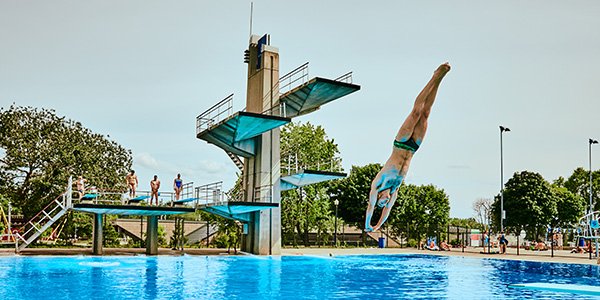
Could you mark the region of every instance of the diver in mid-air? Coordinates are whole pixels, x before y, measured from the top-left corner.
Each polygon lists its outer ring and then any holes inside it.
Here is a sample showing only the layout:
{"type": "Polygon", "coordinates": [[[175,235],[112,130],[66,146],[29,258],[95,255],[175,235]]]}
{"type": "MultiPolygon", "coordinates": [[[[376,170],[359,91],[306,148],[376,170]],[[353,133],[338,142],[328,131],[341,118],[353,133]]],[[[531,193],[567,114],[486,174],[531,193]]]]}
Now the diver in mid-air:
{"type": "Polygon", "coordinates": [[[439,86],[443,78],[450,70],[450,65],[446,62],[438,67],[435,71],[431,79],[417,97],[412,110],[400,128],[393,143],[393,150],[391,155],[383,167],[376,176],[371,185],[366,213],[365,228],[366,231],[377,231],[387,219],[394,204],[397,198],[398,190],[408,171],[411,159],[421,144],[425,135],[427,128],[427,121],[439,86]],[[371,226],[371,219],[376,205],[383,208],[380,219],[374,227],[371,226]]]}

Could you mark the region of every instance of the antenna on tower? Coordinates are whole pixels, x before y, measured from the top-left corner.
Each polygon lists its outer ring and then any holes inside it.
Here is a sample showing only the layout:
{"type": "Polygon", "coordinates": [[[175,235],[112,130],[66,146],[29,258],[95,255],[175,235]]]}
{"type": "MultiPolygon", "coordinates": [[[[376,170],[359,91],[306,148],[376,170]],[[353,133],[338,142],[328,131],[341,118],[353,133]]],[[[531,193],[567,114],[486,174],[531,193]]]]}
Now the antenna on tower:
{"type": "Polygon", "coordinates": [[[251,2],[250,20],[250,38],[252,35],[252,25],[253,9],[253,2],[251,2]]]}

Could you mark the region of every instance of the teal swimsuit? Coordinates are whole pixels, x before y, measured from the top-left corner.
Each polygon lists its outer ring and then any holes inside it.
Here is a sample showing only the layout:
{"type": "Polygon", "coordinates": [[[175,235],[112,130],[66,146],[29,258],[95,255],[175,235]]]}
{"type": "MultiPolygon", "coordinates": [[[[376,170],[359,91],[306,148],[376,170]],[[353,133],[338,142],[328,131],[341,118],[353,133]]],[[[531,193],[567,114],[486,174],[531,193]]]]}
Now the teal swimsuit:
{"type": "Polygon", "coordinates": [[[413,138],[412,137],[407,140],[407,141],[402,142],[395,140],[394,141],[394,147],[396,147],[400,149],[407,150],[413,153],[414,153],[418,150],[419,146],[413,138]]]}

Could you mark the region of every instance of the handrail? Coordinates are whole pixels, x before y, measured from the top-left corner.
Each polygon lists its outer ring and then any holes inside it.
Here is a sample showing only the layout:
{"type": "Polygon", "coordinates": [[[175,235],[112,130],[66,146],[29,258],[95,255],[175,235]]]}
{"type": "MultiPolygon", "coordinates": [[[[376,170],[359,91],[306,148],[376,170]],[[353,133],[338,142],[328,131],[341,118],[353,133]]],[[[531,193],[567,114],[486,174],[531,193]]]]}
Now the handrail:
{"type": "Polygon", "coordinates": [[[337,157],[316,162],[312,164],[303,164],[299,163],[298,157],[296,153],[296,155],[290,155],[285,159],[281,159],[281,175],[291,175],[296,174],[303,170],[329,171],[330,172],[339,172],[343,170],[341,163],[342,162],[341,158],[337,157]]]}
{"type": "Polygon", "coordinates": [[[287,89],[286,93],[292,89],[291,85],[298,81],[302,81],[302,84],[308,81],[309,72],[308,67],[308,61],[306,63],[295,69],[283,76],[279,80],[279,92],[281,96],[283,90],[287,89]],[[297,79],[293,77],[298,76],[297,79]]]}
{"type": "Polygon", "coordinates": [[[347,73],[342,75],[335,79],[333,80],[336,81],[350,83],[352,83],[352,71],[351,71],[347,73]]]}
{"type": "Polygon", "coordinates": [[[205,130],[206,130],[215,124],[229,117],[233,114],[233,95],[235,94],[231,94],[201,114],[197,116],[196,121],[196,133],[198,134],[205,130]]]}

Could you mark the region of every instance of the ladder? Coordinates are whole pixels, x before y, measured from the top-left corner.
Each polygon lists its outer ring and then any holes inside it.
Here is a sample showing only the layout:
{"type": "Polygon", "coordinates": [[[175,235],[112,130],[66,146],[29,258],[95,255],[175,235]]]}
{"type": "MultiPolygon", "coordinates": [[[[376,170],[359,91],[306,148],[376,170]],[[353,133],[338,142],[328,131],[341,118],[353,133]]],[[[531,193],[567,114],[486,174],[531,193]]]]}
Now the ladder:
{"type": "Polygon", "coordinates": [[[237,155],[229,151],[225,150],[225,151],[230,158],[238,168],[239,170],[243,172],[244,167],[244,163],[241,158],[237,155]]]}
{"type": "Polygon", "coordinates": [[[22,250],[39,238],[45,231],[64,215],[65,215],[72,206],[72,178],[69,178],[69,184],[66,192],[60,195],[52,201],[32,218],[22,227],[17,236],[21,243],[18,247],[18,251],[22,250]]]}

